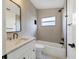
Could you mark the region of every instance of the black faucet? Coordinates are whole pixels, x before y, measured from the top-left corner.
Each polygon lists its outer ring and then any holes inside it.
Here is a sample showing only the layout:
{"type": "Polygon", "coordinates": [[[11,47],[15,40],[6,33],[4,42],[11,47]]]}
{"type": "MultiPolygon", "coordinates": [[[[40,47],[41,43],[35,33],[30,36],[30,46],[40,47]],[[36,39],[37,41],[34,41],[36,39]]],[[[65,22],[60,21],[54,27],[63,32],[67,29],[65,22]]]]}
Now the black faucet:
{"type": "Polygon", "coordinates": [[[18,38],[18,34],[17,33],[13,33],[13,39],[14,39],[18,38]]]}

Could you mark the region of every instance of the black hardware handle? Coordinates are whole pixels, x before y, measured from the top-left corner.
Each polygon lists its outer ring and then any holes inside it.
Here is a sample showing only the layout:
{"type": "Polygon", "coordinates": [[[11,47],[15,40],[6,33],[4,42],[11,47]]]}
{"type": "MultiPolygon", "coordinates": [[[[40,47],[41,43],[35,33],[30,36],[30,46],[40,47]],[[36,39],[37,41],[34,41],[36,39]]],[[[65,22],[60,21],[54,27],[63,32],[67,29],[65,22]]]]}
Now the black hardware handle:
{"type": "Polygon", "coordinates": [[[33,51],[34,52],[35,52],[34,48],[33,51]]]}
{"type": "Polygon", "coordinates": [[[67,44],[73,48],[75,48],[75,44],[73,43],[71,44],[67,44]]]}
{"type": "Polygon", "coordinates": [[[22,58],[25,59],[25,57],[22,58]]]}

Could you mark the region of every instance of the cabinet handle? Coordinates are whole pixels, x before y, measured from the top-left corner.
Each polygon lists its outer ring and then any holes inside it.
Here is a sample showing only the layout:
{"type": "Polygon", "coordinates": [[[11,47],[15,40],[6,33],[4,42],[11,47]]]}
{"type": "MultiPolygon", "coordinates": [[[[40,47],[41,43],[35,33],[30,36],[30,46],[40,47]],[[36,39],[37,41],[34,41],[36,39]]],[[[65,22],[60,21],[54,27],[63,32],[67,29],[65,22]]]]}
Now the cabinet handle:
{"type": "Polygon", "coordinates": [[[33,51],[34,52],[35,52],[34,48],[33,51]]]}
{"type": "Polygon", "coordinates": [[[25,59],[25,57],[22,58],[25,59]]]}

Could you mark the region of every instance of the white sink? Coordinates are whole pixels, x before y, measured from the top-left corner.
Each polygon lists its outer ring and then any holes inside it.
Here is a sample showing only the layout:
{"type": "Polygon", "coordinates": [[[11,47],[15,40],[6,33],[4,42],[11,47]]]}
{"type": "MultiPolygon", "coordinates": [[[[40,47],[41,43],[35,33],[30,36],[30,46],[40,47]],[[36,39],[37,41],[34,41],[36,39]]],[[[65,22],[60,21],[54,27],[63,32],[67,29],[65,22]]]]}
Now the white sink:
{"type": "Polygon", "coordinates": [[[22,43],[28,40],[28,39],[23,38],[19,38],[17,39],[7,40],[6,44],[7,42],[7,45],[12,44],[13,45],[17,45],[22,43]]]}

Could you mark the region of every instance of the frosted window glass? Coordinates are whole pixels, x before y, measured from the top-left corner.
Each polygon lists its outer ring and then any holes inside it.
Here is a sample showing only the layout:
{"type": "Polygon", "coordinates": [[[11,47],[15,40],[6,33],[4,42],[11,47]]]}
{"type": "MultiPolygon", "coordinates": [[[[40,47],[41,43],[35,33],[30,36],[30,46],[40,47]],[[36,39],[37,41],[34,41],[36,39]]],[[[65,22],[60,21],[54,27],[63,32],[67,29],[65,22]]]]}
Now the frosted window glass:
{"type": "Polygon", "coordinates": [[[42,18],[41,23],[42,26],[55,26],[57,24],[55,22],[56,18],[54,17],[49,17],[47,18],[42,18]]]}

